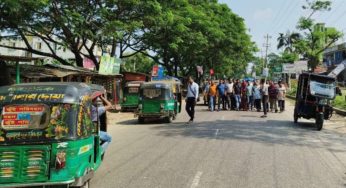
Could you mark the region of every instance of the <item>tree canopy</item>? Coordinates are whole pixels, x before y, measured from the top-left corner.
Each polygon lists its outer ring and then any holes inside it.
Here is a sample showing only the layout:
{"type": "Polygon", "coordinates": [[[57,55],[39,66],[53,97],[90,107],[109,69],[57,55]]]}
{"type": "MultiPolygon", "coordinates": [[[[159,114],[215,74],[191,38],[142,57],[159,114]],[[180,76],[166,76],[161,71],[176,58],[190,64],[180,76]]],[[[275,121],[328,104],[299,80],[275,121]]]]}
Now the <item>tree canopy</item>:
{"type": "Polygon", "coordinates": [[[302,7],[305,10],[310,12],[309,16],[300,18],[297,25],[298,32],[287,33],[287,34],[280,33],[278,39],[278,49],[285,48],[286,55],[290,52],[292,57],[299,55],[304,59],[307,59],[309,67],[313,70],[321,63],[322,59],[323,51],[327,48],[334,44],[338,39],[342,37],[342,33],[331,27],[326,27],[324,23],[320,23],[311,18],[316,12],[325,11],[330,11],[332,2],[328,0],[315,0],[311,1],[307,0],[307,4],[302,7]]]}
{"type": "MultiPolygon", "coordinates": [[[[157,64],[163,65],[170,75],[186,75],[196,72],[196,66],[202,66],[205,70],[212,68],[221,74],[231,75],[245,71],[246,64],[253,58],[253,52],[257,50],[248,33],[243,19],[231,11],[225,4],[221,4],[216,0],[174,0],[170,1],[158,0],[34,0],[22,1],[2,0],[0,4],[0,28],[2,35],[6,34],[24,41],[26,47],[7,46],[1,43],[0,47],[3,47],[27,51],[31,53],[53,58],[63,64],[69,64],[69,62],[57,53],[57,48],[67,48],[75,55],[75,64],[82,67],[83,57],[89,58],[99,67],[97,48],[101,48],[102,52],[107,52],[112,56],[117,56],[124,59],[136,55],[139,57],[149,57],[157,64]],[[28,40],[33,36],[41,39],[49,47],[49,52],[36,49],[28,40]],[[143,56],[138,56],[140,52],[143,56]]],[[[142,63],[147,61],[138,61],[142,63]]]]}

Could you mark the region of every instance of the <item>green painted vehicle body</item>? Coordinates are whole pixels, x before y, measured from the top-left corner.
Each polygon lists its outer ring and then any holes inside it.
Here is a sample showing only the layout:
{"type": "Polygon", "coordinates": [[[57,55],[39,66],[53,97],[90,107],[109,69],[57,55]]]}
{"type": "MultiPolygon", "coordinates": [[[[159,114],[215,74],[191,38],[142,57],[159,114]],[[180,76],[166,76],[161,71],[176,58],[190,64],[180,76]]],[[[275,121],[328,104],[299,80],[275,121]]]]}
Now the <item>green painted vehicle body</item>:
{"type": "Polygon", "coordinates": [[[123,91],[123,100],[121,104],[121,106],[123,110],[132,109],[137,109],[139,102],[139,89],[141,84],[145,82],[143,81],[130,81],[125,84],[123,91]]]}
{"type": "Polygon", "coordinates": [[[177,115],[181,110],[181,102],[180,83],[170,82],[159,82],[155,81],[153,82],[149,82],[142,85],[140,91],[140,98],[138,108],[136,115],[139,117],[139,121],[143,121],[143,118],[166,118],[166,120],[175,119],[177,115]]]}
{"type": "Polygon", "coordinates": [[[168,116],[170,112],[171,113],[177,112],[176,109],[177,109],[175,106],[175,100],[173,99],[169,99],[171,100],[144,100],[141,102],[142,106],[142,111],[141,111],[143,116],[156,116],[161,117],[168,116]]]}
{"type": "Polygon", "coordinates": [[[122,108],[137,108],[138,106],[139,98],[139,94],[134,94],[126,93],[128,94],[124,94],[124,99],[125,99],[121,105],[122,108]]]}
{"type": "Polygon", "coordinates": [[[49,83],[46,85],[42,83],[41,84],[27,85],[23,84],[5,87],[0,87],[0,187],[25,187],[58,185],[75,186],[82,186],[91,179],[94,173],[102,163],[102,157],[105,152],[100,144],[100,140],[97,125],[92,122],[90,113],[91,105],[91,97],[101,92],[98,88],[83,84],[65,84],[61,83],[57,84],[49,83]],[[29,109],[39,110],[34,113],[30,114],[31,118],[30,122],[38,118],[36,114],[42,113],[46,115],[40,115],[39,126],[44,125],[43,127],[23,127],[13,129],[5,124],[6,119],[13,115],[26,117],[27,113],[29,109]],[[13,114],[6,114],[10,111],[13,114]],[[37,90],[38,95],[34,94],[37,90]],[[24,114],[22,109],[25,109],[24,114]]]}
{"type": "Polygon", "coordinates": [[[41,183],[46,185],[55,184],[64,184],[68,182],[72,183],[76,181],[76,179],[83,177],[86,173],[97,170],[101,163],[101,156],[103,153],[102,148],[94,148],[94,137],[90,137],[85,139],[73,141],[60,142],[48,144],[30,145],[0,146],[0,181],[1,179],[0,187],[15,186],[19,184],[22,185],[31,185],[31,183],[41,183]],[[56,158],[52,157],[58,155],[56,154],[63,151],[66,155],[65,167],[61,169],[56,169],[56,158]],[[100,149],[99,153],[95,152],[96,149],[100,149]]]}

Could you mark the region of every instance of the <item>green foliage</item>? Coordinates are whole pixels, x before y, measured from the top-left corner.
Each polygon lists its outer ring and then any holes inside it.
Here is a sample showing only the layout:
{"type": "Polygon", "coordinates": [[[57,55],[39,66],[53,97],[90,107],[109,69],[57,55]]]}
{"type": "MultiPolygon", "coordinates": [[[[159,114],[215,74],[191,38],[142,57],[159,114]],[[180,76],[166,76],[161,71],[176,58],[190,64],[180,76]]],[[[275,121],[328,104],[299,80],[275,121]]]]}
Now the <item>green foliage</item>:
{"type": "MultiPolygon", "coordinates": [[[[77,66],[82,66],[83,57],[88,57],[98,66],[96,50],[100,48],[104,51],[108,51],[112,57],[118,51],[120,58],[125,59],[130,56],[136,56],[125,61],[133,62],[137,61],[141,62],[144,58],[136,54],[139,53],[151,58],[157,64],[163,65],[170,75],[179,75],[183,76],[195,74],[197,65],[202,66],[206,72],[211,67],[220,75],[242,75],[248,62],[253,59],[253,54],[257,49],[249,36],[243,19],[234,13],[224,4],[220,4],[215,0],[204,0],[200,1],[192,0],[174,0],[170,1],[162,0],[91,0],[87,1],[77,0],[30,0],[24,1],[2,0],[0,4],[0,20],[1,32],[8,32],[27,42],[25,47],[20,49],[36,54],[52,58],[64,64],[71,64],[57,53],[55,48],[67,48],[74,54],[77,66]],[[50,52],[43,52],[30,46],[30,36],[34,36],[39,38],[50,47],[50,52]]],[[[145,62],[143,69],[151,63],[145,62]]]]}
{"type": "Polygon", "coordinates": [[[340,95],[336,96],[336,97],[332,104],[334,104],[332,105],[340,109],[346,110],[346,92],[345,88],[342,92],[342,96],[338,96],[340,95]]]}
{"type": "Polygon", "coordinates": [[[294,45],[297,41],[301,39],[301,35],[299,33],[293,32],[292,33],[288,32],[286,34],[280,33],[279,32],[279,37],[277,39],[278,42],[277,49],[281,49],[281,48],[285,47],[284,51],[287,52],[293,53],[295,51],[295,47],[294,45]]]}
{"type": "Polygon", "coordinates": [[[307,5],[305,5],[301,8],[306,9],[307,9],[315,11],[330,11],[331,9],[332,2],[329,0],[312,0],[314,1],[305,0],[307,1],[307,5]]]}
{"type": "Polygon", "coordinates": [[[285,47],[285,51],[293,53],[298,54],[308,61],[309,67],[313,70],[321,63],[322,59],[322,54],[325,49],[329,47],[337,41],[343,34],[334,28],[327,28],[324,24],[318,23],[310,17],[317,12],[324,11],[330,11],[332,2],[327,0],[317,0],[309,1],[307,0],[307,5],[303,6],[303,9],[310,11],[310,15],[307,17],[301,17],[297,24],[297,29],[301,32],[297,33],[295,32],[291,34],[289,32],[285,35],[280,32],[278,39],[278,49],[285,47]]]}
{"type": "Polygon", "coordinates": [[[297,80],[291,80],[291,86],[290,91],[289,89],[287,93],[290,97],[291,96],[295,97],[296,95],[297,89],[298,83],[297,85],[297,80]]]}
{"type": "Polygon", "coordinates": [[[152,68],[155,63],[152,59],[140,53],[138,53],[133,56],[126,58],[122,59],[124,63],[122,66],[122,70],[124,71],[131,72],[139,72],[149,74],[152,68]]]}

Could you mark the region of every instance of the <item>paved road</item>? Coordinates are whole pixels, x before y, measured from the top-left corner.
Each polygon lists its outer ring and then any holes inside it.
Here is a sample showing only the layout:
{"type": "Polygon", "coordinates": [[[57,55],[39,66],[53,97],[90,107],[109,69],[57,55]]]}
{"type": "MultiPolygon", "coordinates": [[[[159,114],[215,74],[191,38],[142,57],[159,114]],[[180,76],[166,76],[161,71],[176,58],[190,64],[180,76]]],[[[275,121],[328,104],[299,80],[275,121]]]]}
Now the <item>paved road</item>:
{"type": "MultiPolygon", "coordinates": [[[[161,124],[157,122],[150,122],[140,126],[133,118],[123,118],[119,123],[111,125],[110,132],[113,137],[113,141],[106,155],[105,160],[100,169],[92,180],[91,187],[106,188],[122,187],[127,188],[190,188],[247,187],[251,188],[256,187],[290,187],[294,188],[319,187],[323,188],[346,187],[346,139],[345,134],[338,133],[328,127],[321,132],[315,131],[313,124],[306,120],[301,120],[300,125],[292,124],[292,106],[288,106],[288,111],[276,114],[270,114],[267,119],[260,118],[261,113],[253,112],[236,112],[232,111],[212,112],[205,111],[205,107],[199,106],[197,110],[197,119],[193,125],[186,126],[187,116],[183,112],[173,124],[161,124]]],[[[330,127],[346,126],[344,120],[331,122],[330,127]]]]}

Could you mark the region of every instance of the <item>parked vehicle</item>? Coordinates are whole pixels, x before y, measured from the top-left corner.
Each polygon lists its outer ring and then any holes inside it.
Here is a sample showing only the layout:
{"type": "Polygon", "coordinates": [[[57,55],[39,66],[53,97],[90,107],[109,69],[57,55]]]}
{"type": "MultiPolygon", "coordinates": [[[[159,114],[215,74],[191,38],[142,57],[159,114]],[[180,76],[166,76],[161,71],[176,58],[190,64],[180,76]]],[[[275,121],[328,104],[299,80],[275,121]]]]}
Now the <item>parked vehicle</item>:
{"type": "Polygon", "coordinates": [[[88,187],[90,180],[101,164],[105,151],[102,147],[102,145],[99,135],[99,129],[106,130],[106,124],[99,128],[100,124],[92,121],[91,107],[93,98],[103,95],[105,91],[103,87],[96,85],[89,85],[82,83],[62,83],[36,83],[22,84],[0,87],[0,120],[1,124],[0,131],[0,187],[22,187],[45,186],[63,186],[88,187]]]}
{"type": "Polygon", "coordinates": [[[159,118],[163,119],[168,123],[172,122],[177,116],[181,111],[181,103],[182,99],[181,86],[181,82],[176,80],[169,81],[155,81],[143,83],[140,88],[140,95],[138,109],[136,113],[138,117],[138,122],[143,123],[146,118],[159,118]]]}
{"type": "Polygon", "coordinates": [[[123,91],[123,101],[121,104],[122,111],[132,110],[136,110],[138,106],[139,98],[139,89],[141,84],[145,82],[143,81],[132,81],[126,83],[124,88],[123,91]]]}
{"type": "Polygon", "coordinates": [[[296,100],[294,112],[294,122],[297,123],[299,118],[303,117],[307,119],[314,118],[316,121],[316,126],[317,130],[321,130],[323,126],[324,120],[330,119],[332,115],[333,109],[331,105],[331,100],[335,99],[336,93],[336,81],[334,77],[324,75],[320,75],[312,73],[302,73],[299,78],[296,96],[296,100]]]}

